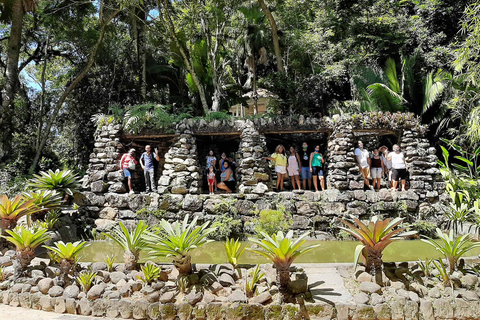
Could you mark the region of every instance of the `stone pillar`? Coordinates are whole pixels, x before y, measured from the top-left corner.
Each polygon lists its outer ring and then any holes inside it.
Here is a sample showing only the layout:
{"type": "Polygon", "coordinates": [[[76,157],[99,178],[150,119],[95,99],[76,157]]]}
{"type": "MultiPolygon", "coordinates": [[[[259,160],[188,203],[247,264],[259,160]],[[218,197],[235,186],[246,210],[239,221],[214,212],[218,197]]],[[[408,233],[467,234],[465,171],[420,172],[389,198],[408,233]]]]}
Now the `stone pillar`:
{"type": "Polygon", "coordinates": [[[197,151],[196,140],[191,131],[185,130],[177,139],[169,150],[165,155],[165,161],[163,173],[158,182],[158,192],[161,194],[167,192],[175,194],[197,194],[201,192],[202,176],[199,165],[197,151]]]}
{"type": "Polygon", "coordinates": [[[354,136],[352,132],[353,129],[351,125],[343,121],[338,117],[333,120],[335,120],[334,130],[328,138],[327,150],[328,158],[326,159],[328,169],[327,182],[328,188],[332,188],[340,190],[345,190],[356,186],[354,183],[355,173],[358,173],[358,167],[356,166],[352,147],[354,144],[354,136]]]}
{"type": "Polygon", "coordinates": [[[102,193],[107,192],[122,193],[126,192],[125,186],[122,182],[123,176],[119,169],[119,158],[121,155],[119,150],[122,146],[120,142],[121,128],[121,124],[110,124],[97,129],[95,136],[96,137],[93,151],[90,155],[90,163],[87,171],[87,175],[84,179],[83,185],[84,189],[89,190],[95,193],[102,193]]]}
{"type": "Polygon", "coordinates": [[[252,121],[246,119],[245,124],[240,137],[241,138],[238,155],[239,155],[237,167],[237,191],[241,193],[250,193],[253,191],[263,193],[269,188],[262,182],[270,182],[270,174],[266,160],[261,158],[266,155],[266,139],[264,135],[259,133],[252,121]]]}

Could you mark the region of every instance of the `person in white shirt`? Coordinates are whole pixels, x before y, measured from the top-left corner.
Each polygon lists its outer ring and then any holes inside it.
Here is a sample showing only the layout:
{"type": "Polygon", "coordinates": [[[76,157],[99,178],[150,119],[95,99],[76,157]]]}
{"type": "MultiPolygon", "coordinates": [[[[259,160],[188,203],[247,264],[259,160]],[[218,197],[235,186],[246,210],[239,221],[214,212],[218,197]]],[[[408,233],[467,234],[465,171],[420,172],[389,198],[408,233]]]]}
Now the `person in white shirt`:
{"type": "Polygon", "coordinates": [[[406,185],[407,167],[404,155],[401,151],[399,145],[393,145],[393,152],[389,153],[387,157],[387,161],[392,161],[392,171],[393,191],[396,191],[398,187],[398,180],[401,180],[402,191],[406,191],[406,185]]]}
{"type": "Polygon", "coordinates": [[[381,158],[382,158],[384,165],[385,170],[384,171],[384,175],[386,175],[388,180],[388,187],[391,188],[391,184],[392,178],[391,180],[392,170],[392,164],[391,160],[389,161],[387,161],[387,157],[389,153],[389,151],[387,147],[385,146],[381,146],[379,149],[379,150],[382,154],[381,158]]]}
{"type": "Polygon", "coordinates": [[[361,172],[364,179],[364,184],[368,187],[372,189],[369,182],[370,171],[371,161],[368,150],[364,149],[362,141],[358,141],[358,148],[355,149],[355,156],[360,172],[361,172]]]}

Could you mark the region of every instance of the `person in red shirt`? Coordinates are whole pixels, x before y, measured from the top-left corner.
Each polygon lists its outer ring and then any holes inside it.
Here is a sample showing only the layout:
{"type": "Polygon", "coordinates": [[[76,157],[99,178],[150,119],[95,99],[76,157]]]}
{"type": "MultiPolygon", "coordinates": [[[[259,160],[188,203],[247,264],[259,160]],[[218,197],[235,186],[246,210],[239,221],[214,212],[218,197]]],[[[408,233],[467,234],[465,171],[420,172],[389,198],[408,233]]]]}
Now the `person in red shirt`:
{"type": "Polygon", "coordinates": [[[129,193],[133,195],[134,191],[132,187],[132,178],[135,167],[138,163],[134,156],[135,152],[135,149],[130,149],[128,153],[125,153],[122,157],[120,161],[120,171],[123,171],[124,175],[128,180],[129,193]]]}

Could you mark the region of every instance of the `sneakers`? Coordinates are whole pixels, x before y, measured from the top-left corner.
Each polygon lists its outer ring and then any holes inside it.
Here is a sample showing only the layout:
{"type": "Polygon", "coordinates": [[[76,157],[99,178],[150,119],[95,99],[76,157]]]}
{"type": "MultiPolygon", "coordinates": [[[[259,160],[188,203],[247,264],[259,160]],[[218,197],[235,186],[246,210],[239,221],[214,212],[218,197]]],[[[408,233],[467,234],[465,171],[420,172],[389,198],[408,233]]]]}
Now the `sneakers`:
{"type": "Polygon", "coordinates": [[[130,194],[134,194],[136,193],[132,190],[128,193],[130,194]]]}

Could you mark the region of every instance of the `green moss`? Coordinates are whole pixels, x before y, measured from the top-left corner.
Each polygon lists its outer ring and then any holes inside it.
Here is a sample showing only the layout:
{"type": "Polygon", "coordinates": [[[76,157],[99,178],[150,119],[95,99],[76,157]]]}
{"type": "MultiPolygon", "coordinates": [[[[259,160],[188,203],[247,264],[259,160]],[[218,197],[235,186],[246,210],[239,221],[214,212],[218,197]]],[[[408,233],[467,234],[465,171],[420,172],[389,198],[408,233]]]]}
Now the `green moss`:
{"type": "Polygon", "coordinates": [[[182,303],[182,304],[177,305],[177,316],[180,320],[189,319],[191,318],[191,313],[192,315],[193,308],[190,304],[186,303],[182,303]]]}
{"type": "Polygon", "coordinates": [[[168,320],[174,320],[176,317],[176,309],[174,304],[170,303],[161,305],[160,306],[161,319],[168,320]]]}
{"type": "Polygon", "coordinates": [[[166,210],[160,209],[151,210],[145,207],[136,212],[137,216],[148,216],[152,215],[158,218],[163,218],[166,212],[166,210]]]}
{"type": "Polygon", "coordinates": [[[243,315],[244,311],[243,309],[243,305],[239,304],[233,304],[227,309],[226,318],[226,319],[233,320],[239,320],[243,319],[243,315]]]}
{"type": "Polygon", "coordinates": [[[374,310],[372,306],[357,306],[357,307],[354,318],[360,320],[374,320],[376,319],[376,315],[374,310]]]}
{"type": "Polygon", "coordinates": [[[290,304],[284,304],[282,308],[282,313],[284,317],[283,319],[301,319],[301,312],[298,305],[290,304]]]}
{"type": "MultiPolygon", "coordinates": [[[[224,318],[224,313],[225,313],[222,305],[220,304],[211,303],[206,306],[206,319],[209,320],[220,320],[224,318]]],[[[204,311],[205,313],[205,309],[203,309],[204,311]]]]}
{"type": "Polygon", "coordinates": [[[266,319],[276,320],[280,320],[284,319],[284,315],[282,311],[282,306],[278,305],[271,305],[269,306],[268,306],[265,313],[266,319]]]}

